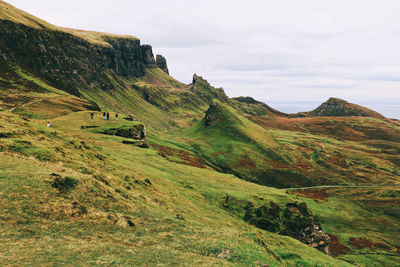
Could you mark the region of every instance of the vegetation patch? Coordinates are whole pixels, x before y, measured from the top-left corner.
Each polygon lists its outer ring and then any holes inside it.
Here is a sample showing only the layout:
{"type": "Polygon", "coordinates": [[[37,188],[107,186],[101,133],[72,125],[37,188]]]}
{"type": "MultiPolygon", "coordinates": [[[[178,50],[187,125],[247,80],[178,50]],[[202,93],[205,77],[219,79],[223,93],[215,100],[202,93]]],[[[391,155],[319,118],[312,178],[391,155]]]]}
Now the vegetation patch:
{"type": "Polygon", "coordinates": [[[344,245],[338,238],[338,237],[332,234],[328,234],[328,235],[330,238],[331,242],[329,248],[330,253],[334,256],[337,256],[351,252],[351,249],[344,245]]]}
{"type": "Polygon", "coordinates": [[[317,201],[327,201],[328,199],[327,189],[303,189],[301,190],[297,190],[289,191],[289,193],[295,195],[308,198],[313,199],[317,201]]]}
{"type": "Polygon", "coordinates": [[[159,151],[159,154],[163,157],[175,162],[181,163],[195,167],[200,168],[205,168],[205,167],[201,158],[190,155],[190,153],[186,151],[182,150],[175,149],[165,146],[160,145],[152,144],[152,148],[153,147],[159,151]]]}
{"type": "Polygon", "coordinates": [[[389,250],[392,249],[388,246],[384,244],[380,243],[374,243],[368,239],[363,237],[355,238],[353,237],[349,239],[349,242],[350,244],[358,249],[361,249],[368,248],[373,251],[377,249],[389,250]]]}
{"type": "Polygon", "coordinates": [[[52,179],[51,183],[52,187],[56,188],[57,189],[62,193],[68,193],[75,188],[78,183],[76,179],[71,177],[65,176],[67,177],[62,177],[61,175],[54,173],[53,173],[50,175],[52,179]]]}

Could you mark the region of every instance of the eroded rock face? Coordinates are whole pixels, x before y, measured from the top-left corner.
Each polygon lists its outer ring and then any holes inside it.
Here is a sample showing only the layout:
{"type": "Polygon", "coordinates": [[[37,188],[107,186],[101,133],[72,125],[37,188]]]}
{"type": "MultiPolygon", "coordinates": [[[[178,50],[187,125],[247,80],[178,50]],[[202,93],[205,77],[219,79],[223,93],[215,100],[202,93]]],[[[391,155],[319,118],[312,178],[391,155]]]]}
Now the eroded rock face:
{"type": "Polygon", "coordinates": [[[142,45],[141,50],[142,48],[142,53],[144,64],[149,67],[155,67],[157,66],[155,61],[154,56],[153,54],[151,45],[142,45]]]}
{"type": "Polygon", "coordinates": [[[36,29],[4,20],[0,20],[0,58],[5,58],[10,64],[14,62],[26,67],[35,74],[46,79],[54,86],[75,95],[80,96],[78,89],[86,86],[90,88],[99,88],[103,90],[112,90],[114,86],[106,72],[123,76],[142,77],[145,73],[145,68],[157,67],[151,45],[141,45],[138,39],[109,36],[103,36],[104,40],[111,45],[94,44],[69,33],[47,29],[36,29]]]}
{"type": "Polygon", "coordinates": [[[156,55],[156,65],[161,69],[168,74],[169,74],[169,70],[168,70],[166,58],[161,55],[156,55]]]}

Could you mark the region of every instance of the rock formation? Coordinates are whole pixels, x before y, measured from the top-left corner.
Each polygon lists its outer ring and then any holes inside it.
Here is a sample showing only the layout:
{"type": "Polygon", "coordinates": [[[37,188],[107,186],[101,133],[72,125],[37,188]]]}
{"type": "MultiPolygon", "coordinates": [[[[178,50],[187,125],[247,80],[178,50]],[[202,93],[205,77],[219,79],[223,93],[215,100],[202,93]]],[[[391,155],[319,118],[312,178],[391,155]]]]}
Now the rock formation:
{"type": "Polygon", "coordinates": [[[144,64],[148,67],[155,67],[157,66],[155,61],[154,56],[153,54],[151,45],[142,45],[141,47],[143,60],[144,64]]]}
{"type": "Polygon", "coordinates": [[[161,69],[168,74],[169,74],[169,70],[168,70],[166,58],[161,55],[156,55],[156,65],[161,69]]]}

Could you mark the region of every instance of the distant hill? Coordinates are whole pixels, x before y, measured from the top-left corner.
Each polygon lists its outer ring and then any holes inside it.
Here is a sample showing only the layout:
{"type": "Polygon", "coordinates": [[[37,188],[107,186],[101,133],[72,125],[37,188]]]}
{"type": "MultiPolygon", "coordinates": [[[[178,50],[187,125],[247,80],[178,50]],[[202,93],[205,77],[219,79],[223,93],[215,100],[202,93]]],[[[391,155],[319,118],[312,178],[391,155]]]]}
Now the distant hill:
{"type": "Polygon", "coordinates": [[[376,112],[365,107],[350,103],[342,99],[331,97],[329,99],[314,110],[309,112],[305,112],[299,113],[299,115],[310,116],[357,116],[372,117],[376,118],[385,119],[384,116],[376,112]]]}

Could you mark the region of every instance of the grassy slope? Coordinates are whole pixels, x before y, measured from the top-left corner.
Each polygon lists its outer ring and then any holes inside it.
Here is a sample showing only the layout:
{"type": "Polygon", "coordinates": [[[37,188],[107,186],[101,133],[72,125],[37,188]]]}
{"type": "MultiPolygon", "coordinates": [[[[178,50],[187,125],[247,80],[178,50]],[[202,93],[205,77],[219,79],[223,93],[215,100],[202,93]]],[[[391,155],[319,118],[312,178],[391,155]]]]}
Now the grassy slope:
{"type": "Polygon", "coordinates": [[[81,125],[108,123],[97,117],[93,122],[88,120],[88,112],[80,112],[53,120],[54,128],[49,129],[40,125],[44,122],[26,122],[8,112],[2,112],[1,119],[3,138],[7,132],[10,137],[1,139],[0,181],[2,190],[0,197],[1,206],[5,208],[0,211],[1,239],[0,252],[0,262],[4,264],[47,264],[54,263],[83,264],[165,264],[206,265],[214,264],[243,265],[255,265],[260,262],[275,266],[302,264],[303,265],[346,266],[345,262],[339,262],[293,239],[256,229],[224,210],[220,204],[226,195],[244,199],[263,198],[283,204],[294,198],[281,191],[245,182],[230,175],[174,163],[166,160],[151,149],[143,149],[121,144],[122,138],[102,135],[79,129],[81,125]],[[77,185],[69,191],[63,192],[53,187],[51,173],[56,173],[64,177],[71,177],[77,181],[77,185]],[[224,248],[233,250],[230,260],[216,257],[224,248]],[[126,225],[127,218],[135,224],[132,228],[126,225]],[[259,243],[261,239],[267,245],[267,249],[259,243]]]}

